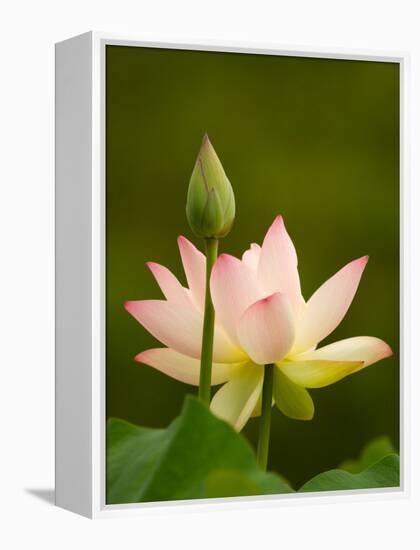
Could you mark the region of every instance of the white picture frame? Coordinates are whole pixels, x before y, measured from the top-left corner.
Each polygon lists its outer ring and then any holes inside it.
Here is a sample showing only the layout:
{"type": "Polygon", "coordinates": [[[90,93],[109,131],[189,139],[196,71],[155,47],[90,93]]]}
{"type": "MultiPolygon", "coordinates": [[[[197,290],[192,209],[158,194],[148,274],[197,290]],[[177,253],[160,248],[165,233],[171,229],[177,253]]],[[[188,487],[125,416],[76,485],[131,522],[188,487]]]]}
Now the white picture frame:
{"type": "Polygon", "coordinates": [[[408,497],[410,487],[408,438],[409,422],[408,416],[409,406],[408,384],[410,364],[408,352],[409,289],[407,248],[410,193],[407,166],[407,85],[408,55],[358,51],[317,50],[273,45],[234,43],[166,43],[102,33],[90,32],[56,44],[56,488],[56,505],[91,518],[151,512],[165,507],[183,510],[198,507],[208,509],[215,506],[234,507],[297,505],[302,498],[307,502],[318,502],[327,500],[397,498],[408,497]],[[105,505],[105,210],[105,49],[107,45],[200,50],[259,54],[377,61],[398,63],[400,67],[400,104],[401,152],[400,161],[401,215],[401,324],[401,484],[400,488],[329,493],[282,495],[266,497],[238,497],[225,499],[118,505],[105,505]]]}

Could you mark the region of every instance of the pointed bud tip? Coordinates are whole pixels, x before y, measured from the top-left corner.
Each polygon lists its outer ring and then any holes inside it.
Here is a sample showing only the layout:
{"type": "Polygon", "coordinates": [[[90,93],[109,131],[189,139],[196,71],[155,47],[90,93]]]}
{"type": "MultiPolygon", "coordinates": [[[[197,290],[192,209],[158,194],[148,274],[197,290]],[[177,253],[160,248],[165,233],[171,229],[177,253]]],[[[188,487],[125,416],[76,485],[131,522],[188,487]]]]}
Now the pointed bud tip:
{"type": "Polygon", "coordinates": [[[189,184],[186,207],[187,218],[191,227],[196,235],[207,238],[222,238],[229,232],[235,218],[235,201],[232,188],[221,163],[210,141],[207,132],[203,136],[200,149],[189,184]]]}
{"type": "Polygon", "coordinates": [[[210,140],[207,133],[205,133],[202,138],[201,142],[200,147],[198,158],[200,158],[200,154],[201,154],[203,150],[205,150],[209,148],[213,148],[210,140]]]}

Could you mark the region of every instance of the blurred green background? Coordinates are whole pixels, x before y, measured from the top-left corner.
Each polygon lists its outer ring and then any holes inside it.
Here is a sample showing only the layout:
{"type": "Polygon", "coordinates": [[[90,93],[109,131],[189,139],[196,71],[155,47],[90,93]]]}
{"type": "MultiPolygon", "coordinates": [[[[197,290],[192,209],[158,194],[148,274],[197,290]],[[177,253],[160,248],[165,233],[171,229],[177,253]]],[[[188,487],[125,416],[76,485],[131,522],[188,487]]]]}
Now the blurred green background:
{"type": "MultiPolygon", "coordinates": [[[[164,427],[179,413],[184,395],[197,390],[171,379],[149,367],[133,362],[135,354],[158,344],[122,307],[125,300],[161,298],[160,292],[144,263],[150,259],[166,265],[184,282],[184,277],[175,238],[182,233],[202,248],[202,243],[191,234],[184,213],[187,187],[203,134],[207,131],[233,185],[237,203],[237,218],[231,234],[221,242],[221,250],[239,256],[251,242],[260,242],[276,214],[282,214],[297,249],[304,297],[308,298],[318,286],[350,260],[369,253],[370,260],[355,299],[344,321],[324,343],[358,335],[373,335],[387,340],[396,355],[329,387],[311,391],[316,409],[313,422],[291,421],[274,408],[269,468],[282,473],[296,486],[345,459],[357,456],[363,445],[376,435],[389,435],[398,449],[399,435],[399,66],[392,63],[237,54],[114,46],[106,47],[106,244],[107,312],[106,325],[107,415],[151,427],[164,427]]],[[[253,443],[257,440],[258,419],[251,419],[244,432],[253,443]]]]}

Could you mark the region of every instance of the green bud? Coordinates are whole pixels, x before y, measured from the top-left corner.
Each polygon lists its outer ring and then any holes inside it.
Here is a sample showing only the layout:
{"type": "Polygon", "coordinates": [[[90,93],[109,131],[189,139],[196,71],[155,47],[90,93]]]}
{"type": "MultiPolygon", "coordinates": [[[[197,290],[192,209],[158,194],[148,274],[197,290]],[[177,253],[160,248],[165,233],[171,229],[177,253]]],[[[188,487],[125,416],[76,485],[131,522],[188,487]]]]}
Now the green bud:
{"type": "Polygon", "coordinates": [[[206,238],[222,238],[228,234],[233,224],[235,216],[235,200],[232,187],[225,173],[222,165],[207,135],[205,135],[198,155],[190,181],[187,197],[186,213],[189,224],[196,235],[206,238]]]}

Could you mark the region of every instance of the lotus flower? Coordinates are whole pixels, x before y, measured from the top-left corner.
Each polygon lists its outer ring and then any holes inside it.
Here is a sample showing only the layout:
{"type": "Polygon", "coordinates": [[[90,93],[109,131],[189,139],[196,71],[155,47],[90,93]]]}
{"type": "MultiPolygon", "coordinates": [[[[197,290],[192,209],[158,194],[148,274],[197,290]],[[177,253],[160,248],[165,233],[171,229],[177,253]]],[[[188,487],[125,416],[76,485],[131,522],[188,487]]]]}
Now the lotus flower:
{"type": "MultiPolygon", "coordinates": [[[[295,419],[310,420],[314,413],[314,405],[307,388],[320,388],[334,383],[392,354],[390,347],[383,340],[368,336],[353,337],[318,348],[318,344],[328,336],[343,319],[355,295],[368,258],[364,256],[349,263],[329,279],[305,302],[301,294],[296,252],[284,225],[282,217],[278,216],[269,229],[261,246],[253,243],[240,259],[227,254],[219,256],[211,274],[211,292],[216,314],[212,377],[212,385],[224,384],[212,398],[211,410],[218,416],[229,422],[238,430],[242,429],[250,417],[260,414],[265,364],[274,364],[273,401],[284,414],[295,419]]],[[[178,243],[188,285],[185,289],[173,274],[163,266],[155,263],[147,264],[167,300],[128,301],[124,306],[150,333],[167,347],[146,350],[135,356],[137,361],[155,368],[177,380],[194,385],[199,385],[201,345],[205,283],[205,257],[185,237],[179,237],[178,243]]]]}

